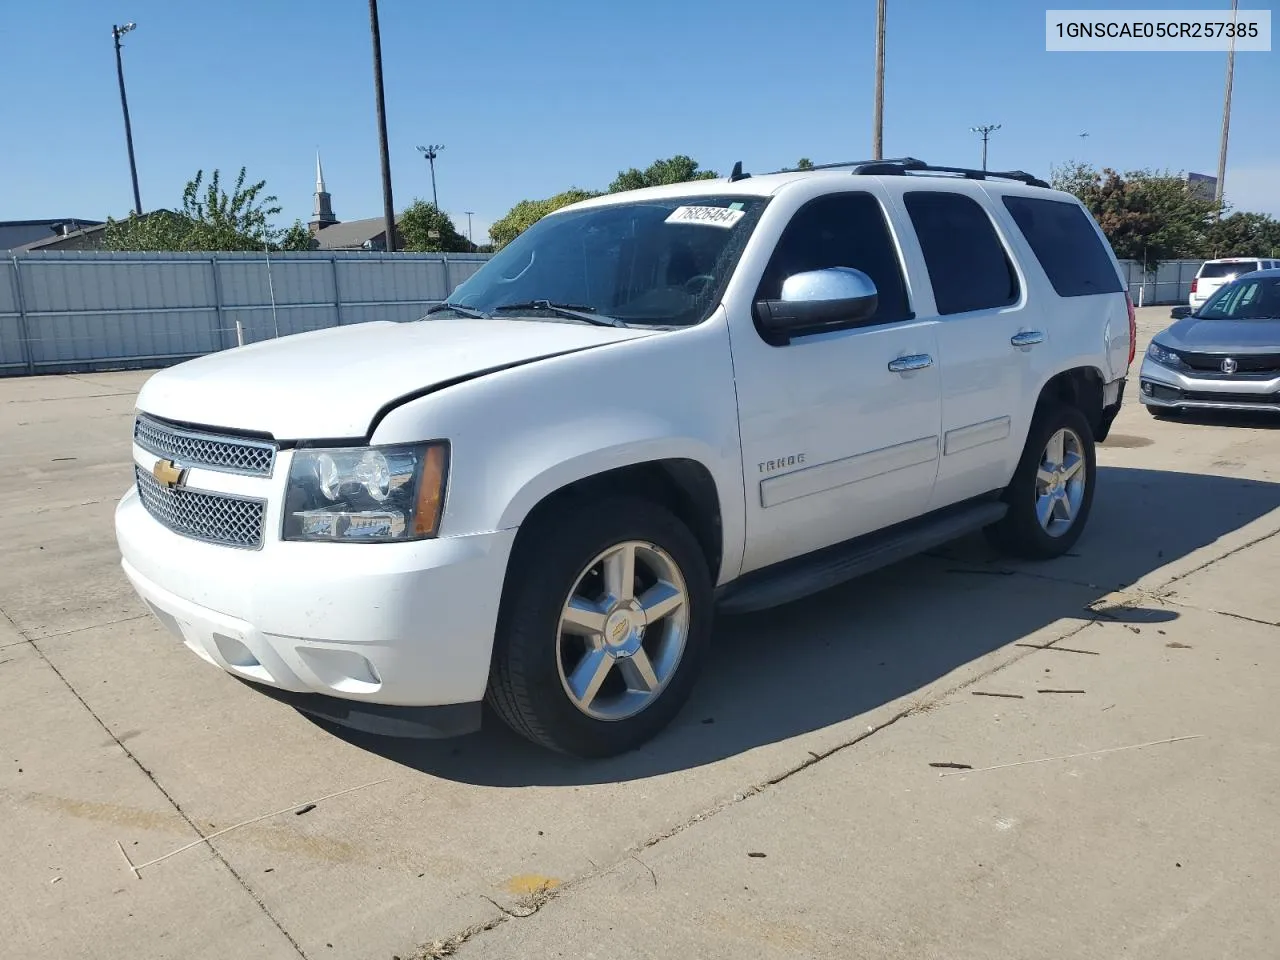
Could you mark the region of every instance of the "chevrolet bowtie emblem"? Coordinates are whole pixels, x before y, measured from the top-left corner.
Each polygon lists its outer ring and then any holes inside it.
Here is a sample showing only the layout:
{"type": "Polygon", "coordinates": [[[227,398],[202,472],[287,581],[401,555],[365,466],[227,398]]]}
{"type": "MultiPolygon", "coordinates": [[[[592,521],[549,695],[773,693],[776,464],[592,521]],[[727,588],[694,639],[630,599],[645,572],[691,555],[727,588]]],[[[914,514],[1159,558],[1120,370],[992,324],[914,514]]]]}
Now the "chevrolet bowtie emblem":
{"type": "Polygon", "coordinates": [[[169,489],[182,484],[186,471],[178,467],[171,460],[159,459],[154,465],[151,472],[156,480],[169,489]]]}

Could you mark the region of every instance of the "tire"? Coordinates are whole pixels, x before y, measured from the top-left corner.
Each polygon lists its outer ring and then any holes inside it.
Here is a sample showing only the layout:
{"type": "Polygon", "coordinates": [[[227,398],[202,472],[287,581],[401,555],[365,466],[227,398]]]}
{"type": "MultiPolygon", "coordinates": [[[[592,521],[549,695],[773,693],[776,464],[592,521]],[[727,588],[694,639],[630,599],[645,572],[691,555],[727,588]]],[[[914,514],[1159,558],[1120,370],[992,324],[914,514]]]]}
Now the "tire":
{"type": "MultiPolygon", "coordinates": [[[[987,529],[988,538],[1002,551],[1021,558],[1043,560],[1059,557],[1071,549],[1083,531],[1090,512],[1096,480],[1096,460],[1093,433],[1083,413],[1074,407],[1057,404],[1040,408],[1032,422],[1022,457],[1002,497],[1009,509],[1003,519],[987,529]],[[1049,453],[1049,441],[1063,433],[1066,465],[1070,466],[1072,456],[1077,457],[1081,466],[1061,485],[1047,483],[1038,476],[1041,464],[1049,453]],[[1041,521],[1042,493],[1058,503],[1050,503],[1048,524],[1041,521]],[[1082,478],[1083,487],[1079,487],[1077,478],[1082,478]]],[[[1067,475],[1054,472],[1055,481],[1067,475]]]]}
{"type": "Polygon", "coordinates": [[[644,499],[618,496],[584,503],[566,503],[534,518],[522,534],[513,555],[499,615],[487,699],[502,719],[519,734],[552,750],[584,758],[606,757],[629,751],[653,737],[673,719],[690,695],[709,643],[713,611],[713,587],[707,561],[694,535],[667,509],[644,499]],[[622,583],[628,549],[633,557],[633,603],[627,604],[622,583]],[[651,612],[661,598],[669,611],[652,619],[638,607],[647,595],[651,612]],[[582,621],[563,631],[565,614],[582,621]],[[684,601],[671,608],[673,589],[684,601]],[[571,613],[568,605],[571,595],[578,598],[571,613]]]}

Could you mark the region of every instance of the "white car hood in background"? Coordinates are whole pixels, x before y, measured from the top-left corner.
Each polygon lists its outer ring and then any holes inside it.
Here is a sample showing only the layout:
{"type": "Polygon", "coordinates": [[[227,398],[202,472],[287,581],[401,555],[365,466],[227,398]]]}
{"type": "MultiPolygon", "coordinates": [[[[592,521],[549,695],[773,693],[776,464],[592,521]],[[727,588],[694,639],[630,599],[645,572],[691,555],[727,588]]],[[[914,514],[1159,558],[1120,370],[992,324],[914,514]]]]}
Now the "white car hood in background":
{"type": "Polygon", "coordinates": [[[138,408],[159,417],[199,425],[269,433],[279,440],[363,437],[379,409],[407,394],[476,373],[585,348],[654,334],[654,330],[617,328],[537,320],[438,319],[403,323],[380,321],[293,335],[204,356],[154,374],[139,393],[138,408]]]}

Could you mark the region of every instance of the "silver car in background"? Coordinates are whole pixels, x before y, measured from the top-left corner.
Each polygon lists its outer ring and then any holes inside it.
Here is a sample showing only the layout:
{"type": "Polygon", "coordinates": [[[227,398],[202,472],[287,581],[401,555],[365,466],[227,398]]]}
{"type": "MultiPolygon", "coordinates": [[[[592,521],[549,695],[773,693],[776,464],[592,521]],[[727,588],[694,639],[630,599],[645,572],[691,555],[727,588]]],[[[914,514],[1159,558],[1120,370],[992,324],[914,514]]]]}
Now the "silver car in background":
{"type": "Polygon", "coordinates": [[[1178,320],[1153,338],[1140,369],[1139,398],[1154,417],[1167,417],[1187,409],[1280,413],[1280,269],[1269,269],[1243,274],[1223,286],[1193,314],[1188,306],[1175,308],[1171,315],[1178,320]]]}

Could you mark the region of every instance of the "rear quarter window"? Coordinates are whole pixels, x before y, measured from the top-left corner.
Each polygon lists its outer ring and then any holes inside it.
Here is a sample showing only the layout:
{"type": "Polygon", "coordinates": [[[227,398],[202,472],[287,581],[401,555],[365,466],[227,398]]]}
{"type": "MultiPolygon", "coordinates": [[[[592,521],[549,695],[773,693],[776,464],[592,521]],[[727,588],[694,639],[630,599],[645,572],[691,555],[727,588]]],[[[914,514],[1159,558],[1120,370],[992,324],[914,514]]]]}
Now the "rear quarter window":
{"type": "Polygon", "coordinates": [[[1057,294],[1062,298],[1117,293],[1124,289],[1109,254],[1088,216],[1081,207],[1071,202],[1012,195],[1005,195],[1002,201],[1028,243],[1057,294]]]}

